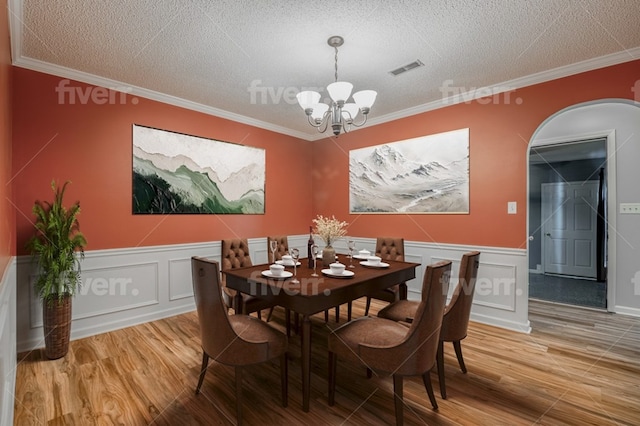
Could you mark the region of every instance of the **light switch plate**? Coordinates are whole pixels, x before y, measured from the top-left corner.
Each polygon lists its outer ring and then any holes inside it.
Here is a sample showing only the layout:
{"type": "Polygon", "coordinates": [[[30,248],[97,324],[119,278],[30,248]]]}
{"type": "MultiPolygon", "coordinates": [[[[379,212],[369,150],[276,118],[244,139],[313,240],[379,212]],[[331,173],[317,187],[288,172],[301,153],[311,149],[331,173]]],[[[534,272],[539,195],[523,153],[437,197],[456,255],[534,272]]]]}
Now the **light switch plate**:
{"type": "Polygon", "coordinates": [[[623,214],[640,214],[640,203],[620,203],[620,213],[623,214]]]}
{"type": "Polygon", "coordinates": [[[513,201],[509,201],[511,202],[508,202],[508,206],[507,210],[508,214],[516,214],[517,212],[517,202],[513,201]]]}

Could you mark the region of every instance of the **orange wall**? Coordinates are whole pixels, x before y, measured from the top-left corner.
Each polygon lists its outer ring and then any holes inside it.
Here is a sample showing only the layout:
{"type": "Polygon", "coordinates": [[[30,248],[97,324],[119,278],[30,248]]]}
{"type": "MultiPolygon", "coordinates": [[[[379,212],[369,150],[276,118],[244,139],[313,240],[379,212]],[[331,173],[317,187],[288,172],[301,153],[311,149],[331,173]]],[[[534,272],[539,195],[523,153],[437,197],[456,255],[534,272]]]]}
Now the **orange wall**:
{"type": "Polygon", "coordinates": [[[634,99],[632,88],[640,76],[640,60],[527,87],[510,93],[508,105],[503,95],[489,99],[455,105],[353,132],[313,143],[314,158],[331,160],[317,161],[314,177],[314,206],[317,213],[335,216],[350,223],[349,234],[365,237],[375,237],[380,235],[403,236],[406,240],[519,248],[526,247],[527,148],[533,133],[546,118],[564,108],[578,103],[605,98],[634,99]],[[348,156],[349,150],[469,127],[470,131],[470,215],[414,214],[349,214],[348,175],[348,156]],[[507,201],[517,201],[518,211],[516,215],[507,215],[507,201]],[[515,103],[518,97],[522,103],[515,103]]]}
{"type": "MultiPolygon", "coordinates": [[[[60,78],[19,68],[14,68],[13,153],[13,195],[18,212],[16,219],[18,253],[23,253],[24,242],[32,233],[30,210],[35,199],[50,198],[49,184],[52,178],[73,181],[67,193],[68,201],[82,200],[81,226],[89,241],[88,250],[211,241],[233,236],[258,237],[271,233],[304,234],[315,214],[333,215],[350,223],[349,234],[359,236],[400,235],[409,240],[518,248],[526,246],[526,158],[528,142],[536,128],[553,113],[576,103],[605,98],[633,98],[632,88],[640,73],[640,60],[520,89],[510,95],[510,104],[501,96],[487,104],[473,101],[448,107],[316,142],[309,142],[153,101],[128,97],[124,104],[107,105],[59,103],[56,91],[60,78]],[[131,126],[135,123],[200,136],[267,148],[266,215],[188,215],[152,216],[131,214],[131,126]],[[470,215],[350,215],[348,211],[348,150],[447,131],[470,127],[470,215]],[[506,215],[507,201],[518,201],[518,215],[506,215]]],[[[92,86],[71,81],[72,86],[85,90],[92,86]]]]}
{"type": "Polygon", "coordinates": [[[11,257],[15,252],[15,217],[14,210],[10,202],[12,195],[10,182],[11,178],[11,155],[12,151],[11,140],[12,127],[11,112],[11,68],[10,45],[7,10],[7,1],[2,1],[0,5],[0,278],[2,277],[11,257]]]}
{"type": "MultiPolygon", "coordinates": [[[[269,232],[287,234],[307,233],[312,216],[311,202],[308,195],[311,184],[310,170],[312,163],[309,142],[204,114],[145,99],[127,96],[123,105],[119,93],[114,104],[81,103],[77,96],[73,105],[68,94],[60,103],[56,90],[61,78],[20,68],[14,68],[14,141],[13,145],[14,197],[17,210],[17,252],[23,253],[26,240],[32,235],[31,208],[36,199],[51,199],[50,181],[54,178],[60,181],[72,180],[65,197],[68,204],[80,199],[81,204],[80,225],[87,238],[89,250],[213,241],[237,236],[249,238],[264,236],[269,232]],[[223,141],[234,142],[266,149],[266,215],[132,215],[132,127],[134,123],[223,141]],[[296,158],[291,163],[285,158],[296,158]]],[[[84,93],[93,86],[71,81],[67,86],[77,87],[84,93]]]]}

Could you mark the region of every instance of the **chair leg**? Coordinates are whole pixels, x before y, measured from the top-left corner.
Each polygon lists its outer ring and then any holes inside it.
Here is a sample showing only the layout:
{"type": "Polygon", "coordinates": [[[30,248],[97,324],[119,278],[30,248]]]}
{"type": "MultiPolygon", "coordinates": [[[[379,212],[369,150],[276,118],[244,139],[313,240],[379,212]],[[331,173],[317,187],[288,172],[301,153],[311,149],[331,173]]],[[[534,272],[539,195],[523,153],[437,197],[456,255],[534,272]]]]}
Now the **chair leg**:
{"type": "Polygon", "coordinates": [[[371,302],[371,297],[367,297],[365,310],[364,315],[364,316],[368,316],[369,311],[371,302]]]}
{"type": "Polygon", "coordinates": [[[339,305],[335,307],[335,311],[336,323],[339,323],[340,319],[340,307],[339,305]]]}
{"type": "Polygon", "coordinates": [[[454,341],[453,343],[456,355],[461,369],[463,373],[467,373],[467,371],[466,367],[464,363],[461,346],[461,342],[459,341],[454,341]]]}
{"type": "Polygon", "coordinates": [[[242,376],[243,368],[240,366],[235,366],[235,372],[236,402],[237,422],[238,426],[242,424],[242,376]]]}
{"type": "Polygon", "coordinates": [[[423,381],[428,395],[431,403],[434,410],[438,410],[438,405],[436,400],[434,394],[431,381],[431,373],[430,375],[431,370],[429,370],[423,374],[423,381]]]}
{"type": "Polygon", "coordinates": [[[367,367],[366,370],[366,375],[367,379],[370,379],[372,376],[372,371],[371,369],[367,367]]]}
{"type": "Polygon", "coordinates": [[[287,337],[290,337],[291,335],[291,322],[290,324],[291,316],[291,312],[289,308],[285,309],[285,317],[286,333],[287,337]]]}
{"type": "Polygon", "coordinates": [[[324,313],[325,319],[325,323],[328,323],[329,319],[329,311],[327,310],[326,309],[324,313]]]}
{"type": "Polygon", "coordinates": [[[282,404],[285,409],[288,405],[288,355],[286,351],[281,357],[280,363],[281,375],[282,404]]]}
{"type": "Polygon", "coordinates": [[[207,369],[209,358],[209,357],[206,352],[203,351],[203,356],[201,368],[199,376],[199,380],[195,391],[195,394],[199,394],[201,386],[203,382],[207,369]]]}
{"type": "Polygon", "coordinates": [[[437,355],[436,354],[437,367],[439,382],[441,397],[446,400],[445,372],[444,371],[444,343],[441,339],[438,344],[437,355]]]}
{"type": "Polygon", "coordinates": [[[266,321],[267,322],[269,322],[271,320],[274,309],[274,307],[271,307],[268,314],[266,321]]]}
{"type": "Polygon", "coordinates": [[[396,420],[396,426],[403,426],[403,377],[399,375],[393,375],[394,396],[394,400],[396,420]]]}
{"type": "Polygon", "coordinates": [[[334,352],[329,352],[328,357],[329,365],[328,370],[329,368],[328,375],[328,405],[333,406],[335,402],[335,392],[336,380],[337,360],[337,356],[334,352]]]}
{"type": "Polygon", "coordinates": [[[352,302],[348,302],[348,306],[347,309],[348,309],[347,313],[347,317],[348,321],[351,321],[352,317],[352,302]]]}
{"type": "Polygon", "coordinates": [[[261,320],[262,319],[261,316],[261,310],[258,310],[257,313],[257,318],[261,320]]]}

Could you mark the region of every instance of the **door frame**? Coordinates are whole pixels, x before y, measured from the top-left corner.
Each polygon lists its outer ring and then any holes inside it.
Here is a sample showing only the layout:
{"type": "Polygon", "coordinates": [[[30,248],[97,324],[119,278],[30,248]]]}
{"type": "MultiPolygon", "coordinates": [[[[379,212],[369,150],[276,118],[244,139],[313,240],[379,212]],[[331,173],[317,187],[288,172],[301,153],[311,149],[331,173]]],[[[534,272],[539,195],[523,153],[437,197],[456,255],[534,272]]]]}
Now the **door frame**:
{"type": "MultiPolygon", "coordinates": [[[[531,235],[529,227],[530,215],[529,209],[530,193],[529,185],[530,183],[530,163],[529,158],[532,147],[559,145],[579,142],[585,140],[600,138],[606,139],[606,149],[607,153],[606,162],[607,204],[607,241],[606,239],[607,253],[607,311],[612,312],[615,306],[616,268],[616,212],[617,201],[616,180],[616,144],[615,129],[608,129],[601,131],[564,136],[556,138],[542,139],[536,138],[534,134],[528,146],[526,154],[527,186],[527,215],[526,220],[527,236],[531,235]]],[[[529,263],[529,237],[527,240],[527,266],[529,263]]]]}

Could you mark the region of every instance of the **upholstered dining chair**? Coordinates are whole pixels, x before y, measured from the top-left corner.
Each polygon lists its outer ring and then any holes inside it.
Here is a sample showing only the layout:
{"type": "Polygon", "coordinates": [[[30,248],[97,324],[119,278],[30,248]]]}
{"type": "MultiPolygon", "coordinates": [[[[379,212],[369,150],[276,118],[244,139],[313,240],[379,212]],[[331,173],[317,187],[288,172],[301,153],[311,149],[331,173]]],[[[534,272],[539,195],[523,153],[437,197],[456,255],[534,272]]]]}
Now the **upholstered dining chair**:
{"type": "MultiPolygon", "coordinates": [[[[441,396],[446,400],[446,392],[444,368],[444,342],[452,342],[461,369],[463,373],[467,372],[462,353],[461,342],[467,335],[467,331],[475,288],[479,263],[480,251],[474,251],[463,254],[460,266],[458,282],[451,298],[445,309],[438,347],[437,362],[441,396]]],[[[412,322],[420,302],[414,301],[402,300],[391,304],[384,308],[378,313],[378,317],[397,321],[412,322]]]]}
{"type": "Polygon", "coordinates": [[[252,262],[250,257],[248,241],[245,239],[224,239],[222,242],[221,254],[222,276],[223,289],[225,294],[225,300],[231,302],[227,306],[232,307],[236,313],[241,313],[250,314],[255,312],[261,320],[261,310],[266,309],[270,309],[269,315],[267,319],[268,321],[276,303],[268,296],[260,297],[244,294],[242,294],[242,302],[241,306],[236,306],[235,291],[231,290],[226,287],[226,278],[224,273],[226,270],[243,267],[252,266],[252,262]]]}
{"type": "Polygon", "coordinates": [[[438,408],[431,382],[430,371],[436,363],[436,356],[445,303],[448,290],[451,261],[443,261],[432,265],[428,265],[424,274],[422,290],[426,297],[420,302],[413,323],[408,327],[392,320],[375,317],[361,317],[334,330],[328,337],[329,363],[328,384],[328,402],[331,407],[335,402],[336,373],[338,356],[356,363],[363,363],[367,369],[389,373],[393,376],[396,424],[401,425],[403,421],[403,376],[422,376],[427,393],[434,409],[438,408]]]}
{"type": "Polygon", "coordinates": [[[281,259],[283,255],[289,254],[288,236],[277,235],[279,236],[267,236],[267,245],[269,261],[271,263],[281,259]],[[275,259],[271,259],[272,253],[270,246],[272,240],[277,242],[277,248],[275,252],[275,259]]]}
{"type": "MultiPolygon", "coordinates": [[[[404,239],[402,238],[379,237],[376,241],[375,255],[380,257],[383,261],[387,260],[404,261],[404,239]]],[[[369,312],[371,301],[371,299],[374,299],[386,301],[390,303],[407,298],[406,291],[401,291],[401,286],[397,284],[393,286],[367,295],[364,315],[367,316],[369,312]]]]}
{"type": "MultiPolygon", "coordinates": [[[[218,362],[235,368],[236,411],[238,424],[242,424],[242,385],[243,367],[272,360],[276,358],[280,358],[282,407],[287,407],[288,393],[287,339],[283,333],[256,318],[245,315],[229,315],[222,299],[219,267],[216,261],[198,257],[192,257],[192,282],[199,324],[203,355],[199,378],[195,393],[199,394],[207,369],[210,358],[218,362]]],[[[270,392],[271,388],[264,391],[270,392]]]]}

